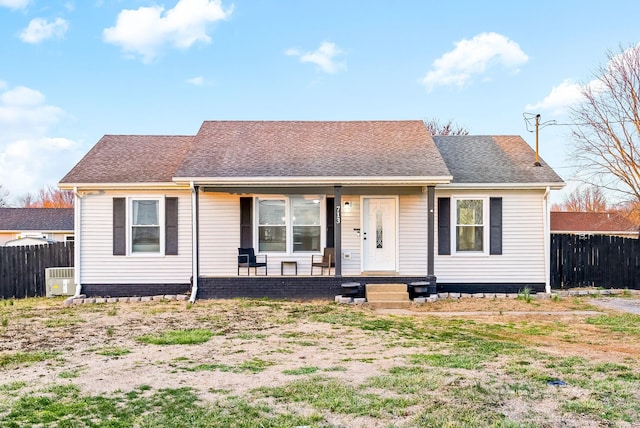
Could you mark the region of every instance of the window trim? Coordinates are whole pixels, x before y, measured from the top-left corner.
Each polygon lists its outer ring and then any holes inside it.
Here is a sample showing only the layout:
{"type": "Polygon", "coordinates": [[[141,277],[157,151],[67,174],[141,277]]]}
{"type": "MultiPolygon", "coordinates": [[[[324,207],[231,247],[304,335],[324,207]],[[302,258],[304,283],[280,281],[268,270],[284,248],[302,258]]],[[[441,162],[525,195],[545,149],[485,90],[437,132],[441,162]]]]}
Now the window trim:
{"type": "Polygon", "coordinates": [[[165,231],[166,227],[165,210],[165,195],[161,196],[131,196],[127,197],[126,214],[126,255],[134,257],[152,257],[165,256],[165,231]],[[137,252],[133,251],[133,207],[134,201],[158,201],[158,223],[157,227],[159,228],[159,248],[157,252],[137,252]]]}
{"type": "Polygon", "coordinates": [[[450,219],[450,255],[467,256],[488,256],[490,247],[490,200],[489,196],[483,195],[461,195],[457,196],[451,196],[450,219]],[[468,200],[481,200],[483,204],[482,209],[483,221],[482,225],[483,229],[482,237],[483,240],[482,245],[483,247],[481,251],[475,251],[457,250],[458,221],[457,216],[457,205],[458,201],[465,201],[468,200]]]}
{"type": "Polygon", "coordinates": [[[258,195],[254,197],[254,204],[253,208],[255,213],[253,221],[253,244],[257,254],[272,254],[280,256],[293,256],[315,254],[322,254],[326,241],[325,233],[322,232],[326,230],[326,195],[306,194],[294,195],[258,195]],[[319,199],[320,241],[320,247],[318,250],[302,251],[294,251],[293,232],[293,223],[292,219],[293,213],[292,200],[297,199],[313,198],[319,199]],[[285,251],[260,251],[259,238],[260,240],[259,231],[260,202],[266,200],[285,200],[285,251]]]}

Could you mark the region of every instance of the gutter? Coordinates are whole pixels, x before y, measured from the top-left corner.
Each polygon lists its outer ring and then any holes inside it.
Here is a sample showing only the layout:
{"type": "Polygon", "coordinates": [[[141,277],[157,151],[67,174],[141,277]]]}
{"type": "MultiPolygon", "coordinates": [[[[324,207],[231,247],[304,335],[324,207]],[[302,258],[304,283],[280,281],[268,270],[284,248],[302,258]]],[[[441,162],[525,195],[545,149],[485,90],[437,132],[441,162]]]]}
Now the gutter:
{"type": "Polygon", "coordinates": [[[192,181],[190,182],[191,194],[192,228],[192,280],[191,295],[189,301],[190,303],[194,303],[196,299],[198,288],[199,265],[198,242],[198,190],[192,181]]]}

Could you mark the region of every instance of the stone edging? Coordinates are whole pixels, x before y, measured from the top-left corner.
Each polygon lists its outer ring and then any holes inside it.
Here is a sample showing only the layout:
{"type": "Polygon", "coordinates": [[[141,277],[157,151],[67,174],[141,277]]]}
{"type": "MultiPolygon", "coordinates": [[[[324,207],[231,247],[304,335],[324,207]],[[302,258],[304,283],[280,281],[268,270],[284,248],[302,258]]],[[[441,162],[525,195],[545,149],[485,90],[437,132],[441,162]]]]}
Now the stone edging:
{"type": "MultiPolygon", "coordinates": [[[[635,295],[640,295],[640,290],[618,289],[572,289],[570,290],[555,290],[550,293],[531,293],[529,296],[533,299],[540,299],[538,300],[550,299],[554,296],[564,297],[575,296],[596,296],[619,295],[627,293],[635,295]]],[[[414,304],[432,303],[438,300],[445,299],[480,298],[497,299],[516,299],[520,296],[524,296],[524,293],[468,293],[447,292],[425,297],[417,297],[411,302],[414,304]]],[[[357,298],[343,297],[338,294],[335,298],[335,303],[348,304],[363,304],[367,302],[365,298],[357,298]]]]}
{"type": "Polygon", "coordinates": [[[64,300],[63,305],[67,306],[74,305],[90,304],[109,303],[133,303],[137,302],[166,301],[184,301],[188,300],[189,296],[182,294],[177,295],[168,295],[146,296],[122,297],[117,297],[103,298],[98,297],[88,298],[84,295],[77,296],[68,298],[64,300]]]}

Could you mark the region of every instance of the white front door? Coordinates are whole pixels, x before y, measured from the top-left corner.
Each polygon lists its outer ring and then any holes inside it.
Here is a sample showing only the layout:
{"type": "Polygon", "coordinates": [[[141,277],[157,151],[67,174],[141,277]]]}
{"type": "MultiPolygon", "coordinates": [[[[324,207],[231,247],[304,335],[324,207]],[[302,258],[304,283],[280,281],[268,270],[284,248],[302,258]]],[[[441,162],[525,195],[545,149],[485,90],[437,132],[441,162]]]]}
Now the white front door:
{"type": "Polygon", "coordinates": [[[363,231],[362,235],[363,243],[363,271],[396,271],[396,243],[397,239],[396,226],[396,199],[392,198],[363,198],[363,231]]]}

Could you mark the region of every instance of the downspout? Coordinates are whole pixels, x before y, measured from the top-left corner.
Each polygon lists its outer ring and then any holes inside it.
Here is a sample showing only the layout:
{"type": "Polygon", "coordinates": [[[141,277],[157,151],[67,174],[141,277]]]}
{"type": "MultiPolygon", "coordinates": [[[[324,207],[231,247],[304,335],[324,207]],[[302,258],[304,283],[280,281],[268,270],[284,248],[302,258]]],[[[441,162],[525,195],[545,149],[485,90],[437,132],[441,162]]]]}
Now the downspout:
{"type": "Polygon", "coordinates": [[[81,208],[82,198],[78,192],[78,188],[74,187],[73,191],[74,195],[74,271],[75,293],[73,297],[76,298],[81,295],[81,272],[80,259],[81,261],[80,252],[82,239],[81,232],[81,208]]]}
{"type": "Polygon", "coordinates": [[[199,264],[198,260],[199,256],[198,251],[198,189],[193,182],[190,183],[191,193],[192,228],[192,286],[191,290],[190,303],[194,303],[196,299],[198,288],[199,264]]]}
{"type": "Polygon", "coordinates": [[[544,256],[545,278],[545,291],[548,295],[551,293],[550,276],[550,220],[549,218],[550,214],[549,203],[549,199],[550,187],[547,186],[543,198],[543,206],[544,214],[543,212],[544,226],[544,256]]]}

